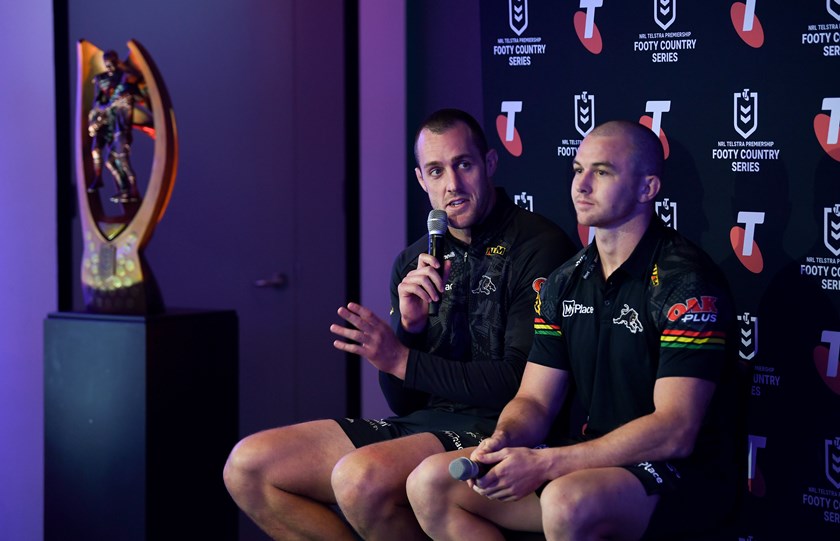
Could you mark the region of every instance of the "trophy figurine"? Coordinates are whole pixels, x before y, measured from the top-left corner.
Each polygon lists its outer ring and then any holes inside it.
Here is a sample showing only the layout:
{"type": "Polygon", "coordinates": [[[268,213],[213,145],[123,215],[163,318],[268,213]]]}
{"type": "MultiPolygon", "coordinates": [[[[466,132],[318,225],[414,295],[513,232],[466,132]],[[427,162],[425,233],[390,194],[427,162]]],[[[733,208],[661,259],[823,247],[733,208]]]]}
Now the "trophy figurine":
{"type": "Polygon", "coordinates": [[[86,309],[93,312],[119,314],[153,314],[164,311],[162,296],[142,252],[165,211],[175,182],[178,154],[174,114],[163,80],[147,51],[135,40],[128,41],[129,55],[122,61],[114,50],[102,51],[83,39],[78,44],[78,81],[75,148],[78,198],[84,248],[81,269],[82,291],[86,309]],[[135,129],[153,139],[153,158],[145,193],[141,195],[131,157],[131,150],[135,129]],[[103,201],[106,172],[113,180],[115,193],[103,201]]]}

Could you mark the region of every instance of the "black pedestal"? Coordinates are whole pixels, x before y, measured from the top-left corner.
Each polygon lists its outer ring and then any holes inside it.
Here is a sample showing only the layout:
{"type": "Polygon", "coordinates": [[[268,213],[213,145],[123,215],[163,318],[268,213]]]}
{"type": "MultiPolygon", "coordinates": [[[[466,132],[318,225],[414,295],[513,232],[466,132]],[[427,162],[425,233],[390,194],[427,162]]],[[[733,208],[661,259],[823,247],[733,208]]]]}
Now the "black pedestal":
{"type": "Polygon", "coordinates": [[[44,526],[45,541],[236,539],[238,512],[222,483],[222,469],[228,453],[238,439],[238,322],[234,311],[177,311],[155,316],[119,316],[78,313],[51,313],[45,321],[45,493],[44,526]]]}

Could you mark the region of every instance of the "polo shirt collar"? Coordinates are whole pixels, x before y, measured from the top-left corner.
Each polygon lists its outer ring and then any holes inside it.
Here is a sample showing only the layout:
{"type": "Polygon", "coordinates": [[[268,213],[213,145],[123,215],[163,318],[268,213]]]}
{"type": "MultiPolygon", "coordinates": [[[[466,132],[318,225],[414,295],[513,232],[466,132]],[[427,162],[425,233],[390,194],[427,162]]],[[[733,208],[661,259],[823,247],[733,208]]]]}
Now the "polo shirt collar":
{"type": "Polygon", "coordinates": [[[619,269],[633,277],[639,279],[645,279],[650,271],[650,265],[658,244],[664,232],[665,227],[658,216],[654,215],[651,219],[649,225],[636,247],[628,258],[619,268],[619,269]]]}
{"type": "MultiPolygon", "coordinates": [[[[660,218],[654,215],[641,239],[627,260],[618,267],[615,272],[620,272],[639,279],[644,279],[650,271],[650,264],[659,242],[663,235],[665,227],[660,218]]],[[[595,241],[592,241],[587,250],[585,260],[582,264],[589,267],[590,272],[600,260],[595,241]]],[[[588,278],[590,274],[584,270],[584,278],[588,278]]],[[[596,275],[601,276],[600,271],[596,275]]]]}

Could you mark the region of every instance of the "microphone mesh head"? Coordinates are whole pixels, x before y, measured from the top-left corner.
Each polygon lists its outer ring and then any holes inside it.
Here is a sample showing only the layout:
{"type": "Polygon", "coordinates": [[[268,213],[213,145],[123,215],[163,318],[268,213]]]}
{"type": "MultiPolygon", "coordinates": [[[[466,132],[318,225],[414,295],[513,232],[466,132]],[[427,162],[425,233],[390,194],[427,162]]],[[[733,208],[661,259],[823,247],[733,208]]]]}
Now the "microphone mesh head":
{"type": "Polygon", "coordinates": [[[429,212],[427,223],[428,231],[429,235],[442,235],[446,232],[448,224],[448,218],[446,213],[444,210],[434,209],[429,212]]]}
{"type": "Polygon", "coordinates": [[[449,472],[452,478],[462,481],[476,477],[477,473],[477,465],[465,457],[459,457],[452,461],[449,466],[449,472]]]}

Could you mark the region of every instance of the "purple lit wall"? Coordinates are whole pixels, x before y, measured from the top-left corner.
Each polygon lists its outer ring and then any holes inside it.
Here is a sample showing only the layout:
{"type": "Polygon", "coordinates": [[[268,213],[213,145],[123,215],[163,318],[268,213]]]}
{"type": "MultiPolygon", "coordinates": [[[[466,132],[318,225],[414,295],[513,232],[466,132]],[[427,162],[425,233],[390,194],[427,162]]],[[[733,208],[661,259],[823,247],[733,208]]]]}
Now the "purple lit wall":
{"type": "MultiPolygon", "coordinates": [[[[407,183],[413,182],[413,174],[406,168],[405,155],[406,136],[405,113],[405,7],[403,3],[389,0],[362,0],[359,7],[360,65],[361,216],[362,254],[361,292],[362,302],[386,320],[389,316],[389,296],[390,270],[395,254],[405,246],[405,198],[407,183]]],[[[391,414],[379,389],[377,371],[365,361],[362,368],[362,414],[369,417],[382,417],[391,414]]]]}
{"type": "Polygon", "coordinates": [[[43,440],[42,323],[46,314],[56,309],[56,187],[52,4],[51,0],[29,0],[25,2],[3,2],[0,6],[0,45],[5,52],[0,59],[3,82],[0,86],[0,280],[4,291],[0,308],[0,528],[4,539],[36,540],[42,537],[41,515],[43,495],[43,440]]]}

